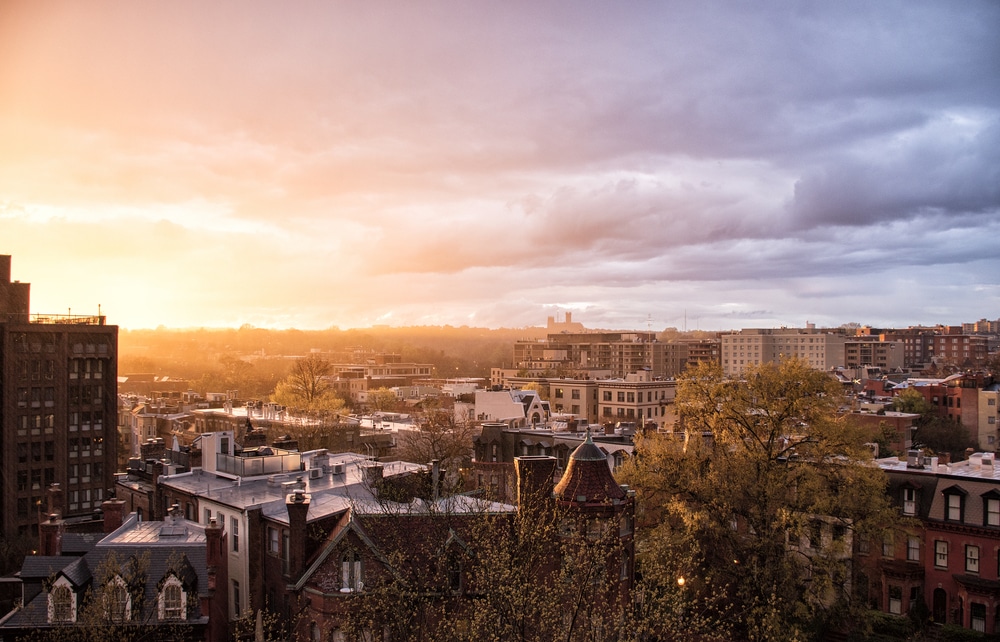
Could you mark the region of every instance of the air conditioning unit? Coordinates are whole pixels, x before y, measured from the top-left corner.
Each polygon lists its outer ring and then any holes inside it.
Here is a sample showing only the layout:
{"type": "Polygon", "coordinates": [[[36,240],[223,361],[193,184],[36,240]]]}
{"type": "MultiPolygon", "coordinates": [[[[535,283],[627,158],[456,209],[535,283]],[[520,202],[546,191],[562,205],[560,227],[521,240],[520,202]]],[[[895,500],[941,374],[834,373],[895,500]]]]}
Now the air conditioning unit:
{"type": "Polygon", "coordinates": [[[323,473],[322,468],[310,468],[309,471],[309,479],[318,479],[322,477],[323,473]]]}
{"type": "Polygon", "coordinates": [[[335,463],[332,467],[332,473],[335,475],[340,475],[344,474],[345,470],[345,465],[342,463],[335,463]]]}

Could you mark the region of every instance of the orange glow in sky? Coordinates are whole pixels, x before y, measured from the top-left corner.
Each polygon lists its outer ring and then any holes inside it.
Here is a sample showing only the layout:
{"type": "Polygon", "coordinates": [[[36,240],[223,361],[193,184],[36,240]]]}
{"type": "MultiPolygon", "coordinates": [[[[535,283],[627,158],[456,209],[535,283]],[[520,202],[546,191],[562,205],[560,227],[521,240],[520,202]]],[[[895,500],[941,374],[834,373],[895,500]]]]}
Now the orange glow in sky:
{"type": "Polygon", "coordinates": [[[938,4],[833,3],[791,12],[781,5],[506,3],[164,2],[12,2],[0,3],[0,254],[12,254],[14,278],[32,283],[32,312],[103,313],[124,328],[258,325],[309,328],[431,324],[517,326],[542,324],[547,316],[569,310],[589,327],[718,329],[796,325],[953,323],[997,316],[1000,302],[1000,187],[1000,89],[994,65],[1000,4],[971,1],[960,13],[938,4]]]}

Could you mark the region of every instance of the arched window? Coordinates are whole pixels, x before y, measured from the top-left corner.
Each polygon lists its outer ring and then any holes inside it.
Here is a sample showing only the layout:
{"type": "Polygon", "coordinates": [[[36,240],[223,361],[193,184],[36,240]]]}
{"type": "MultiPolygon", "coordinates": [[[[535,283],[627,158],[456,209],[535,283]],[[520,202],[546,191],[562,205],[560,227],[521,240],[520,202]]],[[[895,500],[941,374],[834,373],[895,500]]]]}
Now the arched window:
{"type": "Polygon", "coordinates": [[[159,618],[162,620],[181,620],[186,619],[187,615],[186,610],[186,593],[180,580],[174,575],[170,575],[164,582],[160,590],[159,599],[159,618]]]}
{"type": "Polygon", "coordinates": [[[104,593],[104,604],[106,613],[109,618],[116,622],[124,622],[130,620],[131,610],[131,596],[125,583],[121,577],[114,577],[105,588],[104,593]]]}
{"type": "Polygon", "coordinates": [[[341,573],[342,585],[341,592],[353,592],[362,590],[363,586],[361,556],[356,552],[346,552],[341,558],[342,566],[341,573]]]}
{"type": "Polygon", "coordinates": [[[75,596],[69,585],[57,583],[51,590],[49,594],[49,619],[51,623],[66,622],[75,622],[75,596]]]}

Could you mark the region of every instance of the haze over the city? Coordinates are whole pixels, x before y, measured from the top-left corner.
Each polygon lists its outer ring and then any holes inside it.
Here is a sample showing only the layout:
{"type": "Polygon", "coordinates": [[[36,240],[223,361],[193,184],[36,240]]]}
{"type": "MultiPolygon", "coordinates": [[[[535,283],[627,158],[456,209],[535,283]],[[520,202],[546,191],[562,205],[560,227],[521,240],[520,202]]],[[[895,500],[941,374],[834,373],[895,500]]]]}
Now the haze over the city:
{"type": "Polygon", "coordinates": [[[568,311],[589,327],[720,329],[856,322],[885,326],[963,322],[1000,316],[1000,4],[995,2],[641,3],[53,2],[14,1],[0,4],[0,254],[13,254],[13,278],[32,283],[32,312],[102,313],[124,328],[252,325],[308,328],[414,325],[527,326],[568,311]]]}

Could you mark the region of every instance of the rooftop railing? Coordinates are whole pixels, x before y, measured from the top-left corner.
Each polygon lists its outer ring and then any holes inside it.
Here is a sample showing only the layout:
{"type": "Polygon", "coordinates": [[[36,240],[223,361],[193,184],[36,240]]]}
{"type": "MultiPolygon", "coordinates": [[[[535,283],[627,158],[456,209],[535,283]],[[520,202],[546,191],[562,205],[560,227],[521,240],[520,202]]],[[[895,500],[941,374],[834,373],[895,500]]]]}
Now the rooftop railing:
{"type": "Polygon", "coordinates": [[[106,325],[106,316],[102,315],[83,315],[61,314],[32,314],[29,318],[29,323],[42,324],[61,324],[84,325],[106,325]]]}

